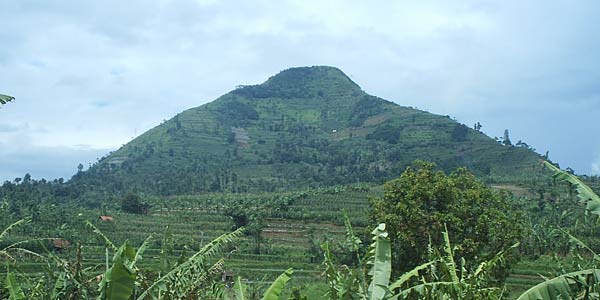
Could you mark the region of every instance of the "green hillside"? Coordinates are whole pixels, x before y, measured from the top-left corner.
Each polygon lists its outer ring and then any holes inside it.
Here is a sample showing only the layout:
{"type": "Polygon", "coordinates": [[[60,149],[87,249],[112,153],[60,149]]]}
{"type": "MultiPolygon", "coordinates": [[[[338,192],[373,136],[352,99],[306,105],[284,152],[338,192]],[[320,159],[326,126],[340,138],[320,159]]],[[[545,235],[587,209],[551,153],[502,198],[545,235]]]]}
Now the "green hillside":
{"type": "Polygon", "coordinates": [[[210,103],[187,110],[143,134],[101,160],[89,170],[75,175],[71,183],[92,187],[88,192],[108,191],[112,192],[135,191],[159,195],[168,195],[223,191],[241,192],[274,191],[293,188],[325,186],[361,182],[381,182],[398,176],[408,164],[417,159],[432,161],[446,171],[464,165],[487,182],[520,182],[534,179],[540,168],[537,154],[525,148],[502,145],[485,135],[456,122],[447,116],[441,116],[403,106],[369,95],[337,68],[319,66],[286,69],[260,85],[241,86],[210,103]]]}

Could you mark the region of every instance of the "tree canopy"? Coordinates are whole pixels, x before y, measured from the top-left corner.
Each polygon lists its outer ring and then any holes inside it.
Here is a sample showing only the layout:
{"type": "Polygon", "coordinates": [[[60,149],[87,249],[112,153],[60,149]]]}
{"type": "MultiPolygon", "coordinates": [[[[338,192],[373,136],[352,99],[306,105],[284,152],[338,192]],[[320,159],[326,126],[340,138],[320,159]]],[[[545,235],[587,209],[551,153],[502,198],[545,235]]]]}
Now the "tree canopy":
{"type": "Polygon", "coordinates": [[[464,168],[460,168],[448,175],[441,171],[437,171],[433,163],[417,162],[410,167],[397,179],[387,182],[384,187],[384,197],[380,199],[371,199],[372,210],[372,218],[378,222],[387,224],[394,251],[394,270],[405,271],[426,260],[430,243],[435,248],[442,244],[440,234],[446,225],[451,239],[455,241],[457,256],[466,258],[468,262],[484,259],[515,243],[522,236],[522,216],[515,210],[508,195],[494,191],[475,179],[475,177],[464,168]]]}
{"type": "Polygon", "coordinates": [[[132,193],[127,193],[122,200],[121,205],[121,209],[125,212],[139,214],[145,214],[148,212],[149,206],[145,203],[143,203],[139,195],[132,193]]]}

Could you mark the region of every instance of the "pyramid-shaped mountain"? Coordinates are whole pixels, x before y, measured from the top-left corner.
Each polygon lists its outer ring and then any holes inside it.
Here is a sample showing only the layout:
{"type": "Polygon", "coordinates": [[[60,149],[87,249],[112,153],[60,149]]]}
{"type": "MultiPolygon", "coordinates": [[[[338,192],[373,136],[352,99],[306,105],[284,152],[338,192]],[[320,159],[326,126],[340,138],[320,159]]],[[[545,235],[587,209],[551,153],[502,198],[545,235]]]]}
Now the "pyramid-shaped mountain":
{"type": "Polygon", "coordinates": [[[445,170],[466,166],[477,175],[489,180],[514,181],[529,177],[539,169],[538,155],[528,149],[502,145],[485,135],[449,118],[402,106],[366,93],[338,68],[316,66],[286,69],[259,85],[241,86],[210,103],[184,111],[166,122],[148,131],[101,160],[88,171],[74,176],[73,182],[122,192],[132,190],[161,195],[193,193],[213,191],[266,191],[362,182],[381,182],[398,176],[409,164],[418,159],[432,161],[445,170]]]}

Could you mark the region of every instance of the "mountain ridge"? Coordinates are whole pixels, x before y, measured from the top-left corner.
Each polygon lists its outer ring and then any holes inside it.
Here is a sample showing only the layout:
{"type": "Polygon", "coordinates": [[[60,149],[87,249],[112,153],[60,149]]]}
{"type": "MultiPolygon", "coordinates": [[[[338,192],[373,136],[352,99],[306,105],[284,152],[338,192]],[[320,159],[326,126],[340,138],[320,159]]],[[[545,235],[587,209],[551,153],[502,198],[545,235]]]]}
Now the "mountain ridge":
{"type": "Polygon", "coordinates": [[[485,135],[449,118],[402,106],[366,93],[338,68],[326,66],[287,68],[260,84],[240,86],[209,103],[183,111],[171,119],[151,129],[101,160],[89,170],[75,176],[73,182],[97,185],[108,190],[121,192],[131,190],[163,195],[215,191],[267,191],[358,182],[381,182],[399,175],[404,168],[417,159],[433,161],[446,171],[461,166],[466,166],[480,176],[492,181],[504,178],[515,180],[533,176],[538,173],[538,154],[524,148],[503,146],[485,135]]]}

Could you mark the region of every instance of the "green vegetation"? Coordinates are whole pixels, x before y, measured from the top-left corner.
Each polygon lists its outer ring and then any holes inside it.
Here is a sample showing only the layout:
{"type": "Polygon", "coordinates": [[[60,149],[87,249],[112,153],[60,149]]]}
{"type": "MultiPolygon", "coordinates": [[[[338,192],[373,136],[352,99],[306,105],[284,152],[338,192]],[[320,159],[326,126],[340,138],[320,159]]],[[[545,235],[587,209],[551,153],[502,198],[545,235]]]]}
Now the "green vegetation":
{"type": "Polygon", "coordinates": [[[130,192],[158,195],[175,195],[211,192],[251,192],[278,191],[364,182],[380,184],[397,176],[416,159],[434,162],[446,172],[465,166],[486,182],[531,183],[544,176],[538,161],[540,156],[527,148],[504,145],[447,117],[432,114],[396,104],[367,94],[338,69],[330,67],[290,68],[270,78],[264,84],[240,87],[207,104],[187,110],[138,137],[118,150],[103,158],[89,170],[77,173],[67,185],[81,201],[97,207],[93,200],[107,194],[123,194],[130,192]]]}
{"type": "MultiPolygon", "coordinates": [[[[455,299],[499,299],[509,294],[498,282],[497,274],[506,268],[507,259],[515,254],[510,244],[485,258],[469,258],[462,255],[464,239],[459,232],[451,232],[451,224],[456,219],[444,219],[447,225],[431,235],[441,235],[422,247],[426,255],[423,263],[405,271],[397,271],[398,265],[391,261],[401,253],[386,244],[389,226],[376,228],[373,235],[379,246],[370,245],[370,251],[361,246],[367,239],[356,236],[350,223],[367,225],[368,194],[383,199],[403,183],[414,185],[413,195],[424,192],[420,200],[432,199],[435,191],[446,191],[464,187],[467,195],[483,195],[487,197],[508,200],[484,187],[461,169],[447,176],[433,169],[431,164],[420,163],[421,169],[410,168],[399,178],[387,184],[388,189],[385,194],[379,186],[357,185],[305,190],[286,194],[210,194],[197,196],[147,197],[145,201],[154,205],[149,215],[114,213],[115,222],[96,222],[97,227],[103,232],[100,245],[89,237],[90,230],[76,224],[94,218],[94,211],[86,212],[75,220],[68,220],[51,234],[43,234],[40,229],[51,228],[51,221],[39,216],[14,237],[18,241],[24,236],[51,236],[60,231],[72,240],[84,242],[84,246],[76,246],[75,252],[50,254],[49,268],[55,272],[44,279],[45,285],[54,285],[64,270],[59,265],[72,266],[66,269],[74,270],[79,256],[79,270],[87,270],[79,276],[106,276],[106,270],[127,270],[119,266],[131,266],[134,251],[126,249],[133,244],[142,244],[142,259],[136,263],[135,281],[144,280],[147,288],[163,274],[186,261],[190,251],[197,252],[207,245],[205,241],[215,238],[228,231],[235,224],[234,215],[227,212],[230,206],[238,206],[249,215],[247,226],[251,225],[253,218],[260,218],[263,226],[257,231],[264,241],[257,255],[254,236],[239,236],[231,253],[226,255],[219,270],[236,270],[236,275],[249,279],[269,282],[262,284],[242,282],[230,290],[220,279],[221,271],[215,273],[209,283],[198,285],[202,290],[189,291],[199,297],[222,299],[228,295],[247,291],[246,299],[259,299],[272,281],[289,267],[293,267],[295,271],[289,282],[295,289],[295,294],[286,289],[279,291],[291,299],[325,299],[324,292],[331,299],[369,299],[383,299],[396,295],[400,299],[439,299],[443,294],[455,299]],[[374,286],[390,286],[390,293],[383,298],[378,298],[369,293],[370,282],[376,277],[378,281],[374,286]],[[356,208],[351,209],[346,220],[340,213],[342,207],[352,207],[353,199],[363,211],[356,214],[356,208]],[[368,274],[374,269],[391,274],[381,277],[368,274]],[[124,244],[121,255],[118,247],[109,246],[114,240],[124,244]],[[157,232],[150,241],[145,239],[151,232],[157,232]],[[315,293],[309,293],[320,286],[326,289],[315,293]],[[107,256],[105,252],[107,248],[115,253],[107,256]],[[321,267],[317,264],[324,258],[326,263],[321,267]],[[454,246],[449,246],[451,240],[458,241],[454,246]],[[388,246],[391,256],[385,254],[388,246]],[[379,257],[376,264],[373,257],[379,257]]],[[[41,266],[48,263],[41,261],[34,265],[19,263],[11,268],[25,273],[8,272],[4,284],[8,291],[33,293],[40,275],[41,266]],[[31,282],[20,286],[14,282],[31,282]]],[[[594,280],[592,271],[577,270],[577,266],[593,267],[594,262],[589,263],[589,254],[581,253],[579,261],[572,262],[548,260],[558,268],[545,276],[554,276],[568,272],[585,275],[577,282],[565,277],[574,294],[582,289],[574,283],[594,280]]],[[[587,188],[578,188],[585,207],[598,196],[587,188]]],[[[38,184],[35,180],[25,178],[14,189],[38,184]]],[[[522,253],[528,253],[529,244],[519,246],[522,253]]],[[[130,293],[142,295],[139,284],[130,293]]],[[[95,288],[88,287],[87,295],[96,295],[95,288]]],[[[533,280],[520,286],[530,287],[537,282],[533,280]]],[[[573,183],[581,182],[564,175],[556,179],[571,178],[573,183]]],[[[518,277],[508,277],[508,283],[515,282],[518,277]]],[[[66,294],[81,295],[68,288],[66,294]]],[[[213,266],[219,260],[211,260],[207,267],[213,266]]],[[[563,241],[568,245],[572,236],[563,241]]],[[[460,189],[449,194],[460,194],[460,189]]],[[[357,232],[364,232],[363,227],[359,227],[357,232]]],[[[10,210],[10,202],[4,209],[10,210]]],[[[103,287],[108,291],[110,284],[103,287]]]]}
{"type": "MultiPolygon", "coordinates": [[[[259,85],[240,87],[209,104],[183,112],[102,159],[86,172],[81,164],[71,180],[35,180],[28,174],[0,186],[0,229],[0,258],[3,264],[0,285],[0,299],[288,299],[292,300],[325,299],[485,299],[598,299],[600,231],[600,199],[595,192],[600,186],[598,177],[578,177],[547,162],[541,165],[538,155],[522,140],[512,147],[507,130],[501,144],[480,133],[481,123],[473,130],[448,118],[397,105],[366,94],[338,69],[326,67],[288,69],[259,85]]],[[[13,100],[4,96],[0,105],[13,100]]]]}
{"type": "Polygon", "coordinates": [[[142,201],[139,195],[132,193],[127,193],[123,198],[121,204],[121,209],[125,212],[137,214],[144,214],[148,213],[149,205],[142,203],[142,201]]]}
{"type": "Polygon", "coordinates": [[[394,252],[399,254],[394,259],[394,267],[400,271],[407,271],[424,262],[428,254],[424,250],[428,245],[439,247],[443,242],[439,233],[445,230],[458,242],[456,254],[470,262],[476,259],[489,259],[499,251],[505,249],[521,239],[524,229],[523,215],[511,208],[517,204],[505,193],[496,192],[477,181],[473,175],[461,168],[448,175],[436,170],[432,163],[417,162],[414,167],[409,167],[400,177],[385,184],[384,189],[384,198],[372,200],[373,213],[372,220],[386,224],[391,236],[394,252]]]}

